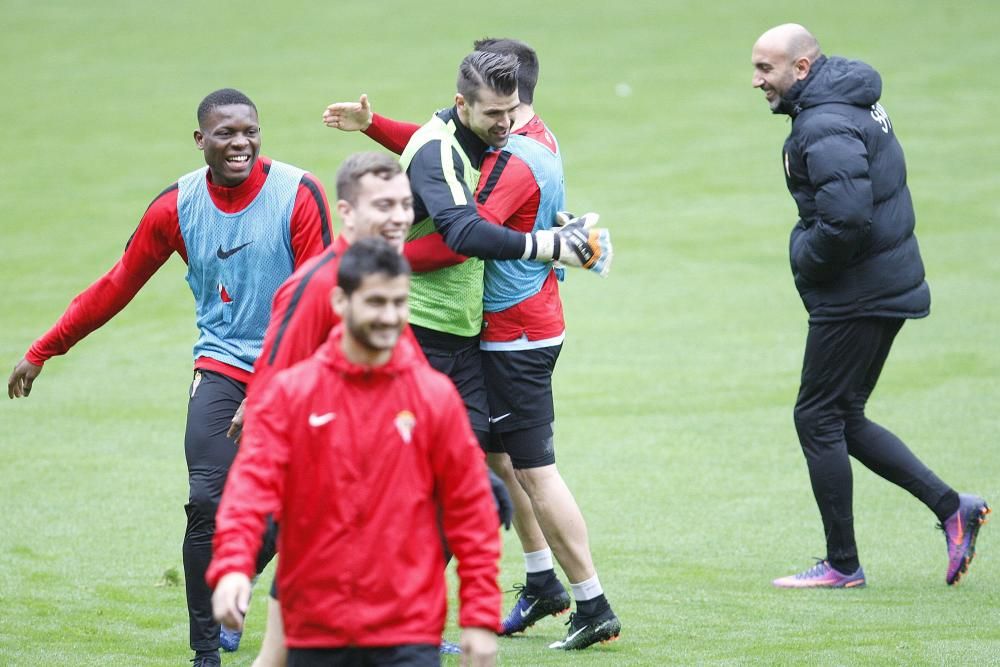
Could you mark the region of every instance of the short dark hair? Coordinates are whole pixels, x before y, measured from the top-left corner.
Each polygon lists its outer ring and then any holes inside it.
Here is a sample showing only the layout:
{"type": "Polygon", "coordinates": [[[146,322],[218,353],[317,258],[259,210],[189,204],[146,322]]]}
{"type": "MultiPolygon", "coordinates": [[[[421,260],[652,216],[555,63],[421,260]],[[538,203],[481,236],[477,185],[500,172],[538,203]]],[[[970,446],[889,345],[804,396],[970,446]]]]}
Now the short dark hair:
{"type": "Polygon", "coordinates": [[[493,92],[499,95],[511,95],[517,91],[517,74],[519,65],[516,57],[512,55],[482,51],[475,51],[464,58],[460,66],[457,81],[457,90],[464,98],[470,102],[478,101],[478,94],[480,89],[487,87],[493,92]]]}
{"type": "Polygon", "coordinates": [[[217,107],[229,105],[245,105],[251,107],[257,114],[257,108],[250,98],[240,91],[232,88],[223,88],[215,91],[206,96],[199,105],[197,109],[197,119],[200,127],[208,114],[217,107]]]}
{"type": "Polygon", "coordinates": [[[403,172],[401,166],[396,158],[384,153],[368,151],[351,154],[341,165],[336,174],[336,190],[337,198],[355,204],[361,178],[367,174],[371,174],[388,181],[403,172]]]}
{"type": "Polygon", "coordinates": [[[410,265],[397,249],[380,237],[371,237],[355,241],[341,257],[337,275],[338,285],[348,297],[361,285],[365,277],[376,274],[381,274],[391,279],[403,275],[411,275],[410,265]]]}
{"type": "Polygon", "coordinates": [[[519,98],[522,103],[533,104],[533,93],[538,80],[539,72],[539,64],[537,54],[533,48],[521,41],[508,38],[484,38],[474,42],[474,50],[515,56],[518,61],[517,81],[519,98]]]}

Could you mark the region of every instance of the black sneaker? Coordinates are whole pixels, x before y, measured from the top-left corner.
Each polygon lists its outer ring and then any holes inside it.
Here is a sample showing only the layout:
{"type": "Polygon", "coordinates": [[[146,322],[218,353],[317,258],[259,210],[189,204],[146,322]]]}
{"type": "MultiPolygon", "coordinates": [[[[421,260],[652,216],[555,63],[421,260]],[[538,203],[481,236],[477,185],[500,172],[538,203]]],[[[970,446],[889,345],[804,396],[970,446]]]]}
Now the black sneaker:
{"type": "Polygon", "coordinates": [[[574,650],[584,649],[597,642],[606,643],[618,639],[621,629],[621,622],[610,608],[594,616],[583,616],[578,613],[571,614],[568,623],[569,629],[565,640],[553,642],[549,645],[549,649],[574,650]]]}
{"type": "Polygon", "coordinates": [[[518,593],[517,602],[506,618],[502,621],[500,634],[505,636],[524,631],[546,616],[556,616],[564,613],[569,609],[571,602],[570,598],[562,584],[558,584],[558,589],[536,595],[528,590],[523,584],[515,584],[513,590],[518,593]]]}
{"type": "Polygon", "coordinates": [[[193,667],[221,667],[221,659],[218,650],[213,651],[197,652],[194,658],[192,659],[193,667]]]}

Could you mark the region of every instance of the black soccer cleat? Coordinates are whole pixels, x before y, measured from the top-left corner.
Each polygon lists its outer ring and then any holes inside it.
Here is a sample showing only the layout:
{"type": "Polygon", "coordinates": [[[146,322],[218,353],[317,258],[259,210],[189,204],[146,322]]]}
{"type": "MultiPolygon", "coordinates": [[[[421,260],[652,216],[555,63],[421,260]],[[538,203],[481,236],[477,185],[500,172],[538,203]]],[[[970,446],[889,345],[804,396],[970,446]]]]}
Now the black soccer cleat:
{"type": "Polygon", "coordinates": [[[598,642],[605,643],[617,640],[621,630],[621,622],[611,609],[607,608],[606,610],[594,616],[583,616],[578,613],[571,614],[567,624],[569,628],[567,636],[564,640],[554,642],[549,645],[549,649],[572,650],[584,649],[598,642]]]}
{"type": "Polygon", "coordinates": [[[570,597],[562,585],[558,583],[558,589],[536,595],[523,584],[515,584],[513,589],[519,593],[516,604],[501,624],[502,628],[500,634],[505,636],[524,631],[546,616],[556,616],[566,612],[571,604],[570,597]]]}

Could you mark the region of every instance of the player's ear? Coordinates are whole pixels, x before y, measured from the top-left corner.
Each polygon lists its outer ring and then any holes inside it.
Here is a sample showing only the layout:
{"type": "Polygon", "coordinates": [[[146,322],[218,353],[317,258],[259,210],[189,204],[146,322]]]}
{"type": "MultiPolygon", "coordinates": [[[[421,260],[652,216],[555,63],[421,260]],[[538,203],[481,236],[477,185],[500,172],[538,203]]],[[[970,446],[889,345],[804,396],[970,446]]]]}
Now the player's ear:
{"type": "Polygon", "coordinates": [[[346,223],[353,209],[351,203],[343,199],[338,199],[336,203],[336,210],[340,218],[346,223]]]}
{"type": "Polygon", "coordinates": [[[351,241],[355,240],[354,236],[356,232],[356,228],[353,216],[353,207],[351,203],[340,198],[336,203],[336,211],[342,222],[341,233],[347,233],[347,239],[351,241]]]}
{"type": "Polygon", "coordinates": [[[461,93],[456,93],[455,98],[455,104],[459,111],[464,112],[466,105],[466,101],[464,97],[461,93]]]}
{"type": "Polygon", "coordinates": [[[806,78],[810,71],[812,63],[808,57],[802,56],[793,63],[793,67],[797,80],[801,80],[806,78]]]}
{"type": "Polygon", "coordinates": [[[347,308],[348,296],[340,286],[336,286],[331,292],[331,304],[336,314],[342,319],[343,319],[347,308]]]}
{"type": "Polygon", "coordinates": [[[204,137],[203,133],[199,130],[194,130],[193,135],[196,145],[199,150],[204,150],[204,137]]]}

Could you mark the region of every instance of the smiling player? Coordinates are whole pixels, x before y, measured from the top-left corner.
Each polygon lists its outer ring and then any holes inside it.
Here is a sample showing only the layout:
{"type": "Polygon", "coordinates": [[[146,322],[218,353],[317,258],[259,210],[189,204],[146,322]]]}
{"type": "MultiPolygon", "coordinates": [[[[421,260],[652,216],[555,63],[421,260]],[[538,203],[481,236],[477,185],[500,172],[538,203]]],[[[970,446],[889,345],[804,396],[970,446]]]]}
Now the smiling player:
{"type": "MultiPolygon", "coordinates": [[[[199,336],[194,348],[194,378],[190,389],[185,444],[190,489],[183,551],[192,649],[196,651],[195,666],[219,665],[219,626],[212,618],[211,593],[203,577],[210,560],[216,510],[237,445],[225,435],[231,419],[241,402],[261,346],[275,290],[298,266],[330,244],[329,209],[320,181],[304,171],[260,155],[261,140],[257,109],[248,96],[231,88],[210,93],[198,106],[194,140],[207,165],[182,177],[152,201],[116,265],[73,300],[54,326],[33,344],[8,377],[8,397],[27,397],[46,360],[65,352],[122,310],[174,251],[188,264],[187,279],[195,299],[199,336]]],[[[266,548],[261,554],[260,568],[271,558],[266,548]]]]}

